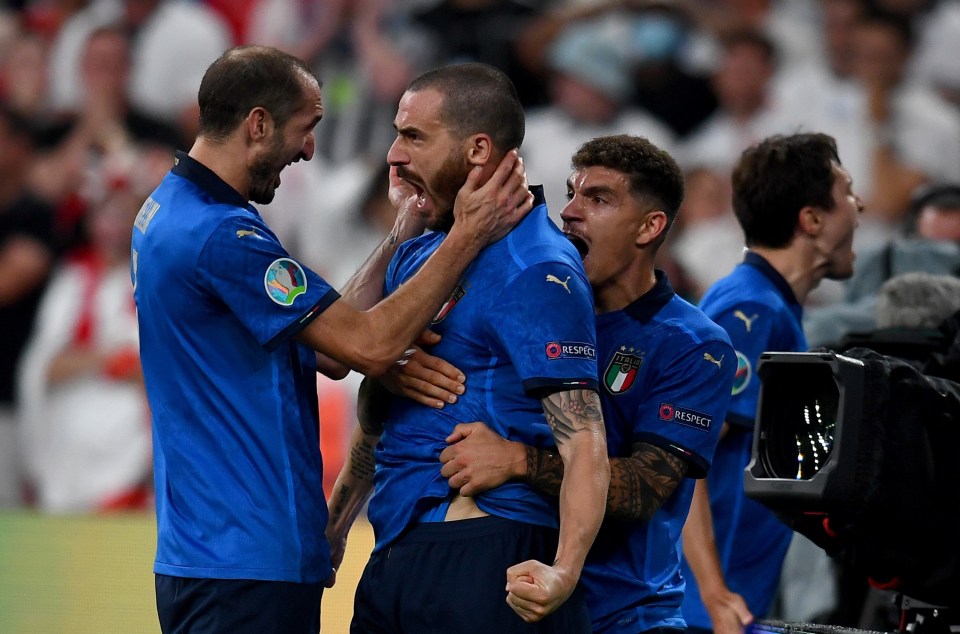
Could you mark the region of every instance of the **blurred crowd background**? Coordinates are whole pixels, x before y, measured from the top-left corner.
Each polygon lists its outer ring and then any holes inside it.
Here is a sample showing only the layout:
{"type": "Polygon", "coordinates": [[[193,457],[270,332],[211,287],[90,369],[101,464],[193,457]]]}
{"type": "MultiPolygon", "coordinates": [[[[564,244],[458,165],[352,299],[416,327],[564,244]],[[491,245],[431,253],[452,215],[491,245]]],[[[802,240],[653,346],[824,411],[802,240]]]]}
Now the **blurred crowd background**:
{"type": "MultiPolygon", "coordinates": [[[[825,283],[814,295],[807,336],[813,346],[835,340],[850,329],[874,326],[871,299],[884,279],[909,270],[957,276],[960,259],[960,0],[25,0],[0,3],[0,506],[57,514],[151,508],[150,428],[138,360],[136,324],[129,278],[129,238],[132,221],[144,199],[171,166],[175,149],[190,149],[197,123],[196,91],[207,65],[235,43],[274,45],[306,59],[323,82],[325,114],[317,129],[316,158],[287,167],[276,199],[260,211],[292,254],[340,287],[393,225],[394,212],[388,200],[385,156],[394,136],[392,124],[398,99],[413,76],[439,64],[475,60],[498,66],[512,77],[527,111],[527,134],[521,151],[531,183],[543,183],[554,220],[565,203],[570,156],[583,141],[607,133],[641,134],[675,155],[687,174],[687,197],[660,263],[680,293],[692,301],[742,259],[743,238],[731,209],[730,172],[742,149],[770,134],[817,130],[832,134],[866,208],[855,244],[861,266],[851,284],[825,283]],[[932,190],[945,214],[932,222],[918,223],[932,190]]],[[[320,381],[322,441],[329,487],[338,471],[352,424],[356,381],[320,381]]]]}

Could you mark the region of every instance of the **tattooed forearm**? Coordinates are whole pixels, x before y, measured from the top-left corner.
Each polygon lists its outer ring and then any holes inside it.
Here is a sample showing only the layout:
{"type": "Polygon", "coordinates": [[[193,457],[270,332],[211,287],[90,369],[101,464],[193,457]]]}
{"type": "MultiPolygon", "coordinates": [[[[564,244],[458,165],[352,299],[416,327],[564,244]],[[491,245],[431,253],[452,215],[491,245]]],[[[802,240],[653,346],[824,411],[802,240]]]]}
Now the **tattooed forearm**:
{"type": "Polygon", "coordinates": [[[330,510],[327,532],[329,539],[343,539],[373,489],[373,478],[375,467],[374,447],[378,440],[378,436],[365,434],[359,428],[354,430],[348,458],[333,488],[328,506],[330,510]]]}
{"type": "Polygon", "coordinates": [[[372,482],[375,468],[374,445],[365,438],[351,447],[350,458],[350,475],[360,480],[372,482]]]}
{"type": "Polygon", "coordinates": [[[345,514],[351,495],[351,487],[344,485],[338,489],[336,494],[331,501],[329,522],[334,523],[340,519],[345,514]]]}
{"type": "Polygon", "coordinates": [[[642,442],[634,444],[631,457],[611,459],[611,476],[607,504],[607,514],[625,520],[649,520],[655,512],[673,493],[687,472],[688,463],[664,449],[642,442]]]}
{"type": "Polygon", "coordinates": [[[527,472],[526,481],[539,491],[555,496],[559,496],[564,473],[564,467],[561,457],[557,454],[544,449],[526,446],[527,458],[527,472]]]}
{"type": "MultiPolygon", "coordinates": [[[[608,491],[606,511],[609,516],[628,521],[643,520],[648,521],[659,508],[673,493],[686,474],[688,466],[684,460],[658,447],[643,442],[634,444],[632,456],[624,458],[614,458],[610,460],[611,470],[610,485],[608,491]]],[[[559,495],[564,473],[563,463],[559,454],[546,450],[528,446],[526,450],[527,456],[527,473],[525,479],[539,491],[555,496],[559,495]]]]}
{"type": "Polygon", "coordinates": [[[602,426],[602,412],[598,394],[591,390],[585,390],[580,389],[551,394],[542,400],[542,404],[545,414],[558,446],[569,440],[576,433],[585,429],[595,429],[602,426]]]}

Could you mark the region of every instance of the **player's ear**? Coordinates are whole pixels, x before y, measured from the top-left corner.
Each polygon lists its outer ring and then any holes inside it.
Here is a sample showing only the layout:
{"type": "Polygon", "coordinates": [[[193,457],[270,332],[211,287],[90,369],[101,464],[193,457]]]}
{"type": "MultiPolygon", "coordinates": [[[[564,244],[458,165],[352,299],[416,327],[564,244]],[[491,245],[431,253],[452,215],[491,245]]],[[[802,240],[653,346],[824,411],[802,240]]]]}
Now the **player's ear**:
{"type": "Polygon", "coordinates": [[[667,223],[667,216],[662,210],[654,209],[645,214],[638,229],[635,242],[636,246],[641,247],[647,246],[657,240],[663,233],[666,229],[667,223]]]}
{"type": "Polygon", "coordinates": [[[272,134],[274,122],[268,111],[262,107],[258,106],[250,110],[244,122],[247,131],[248,137],[252,142],[261,142],[269,138],[272,134]]]}
{"type": "Polygon", "coordinates": [[[486,165],[491,159],[494,151],[492,138],[488,134],[482,133],[477,133],[470,136],[465,142],[465,153],[468,164],[473,165],[486,165]]]}
{"type": "Polygon", "coordinates": [[[818,207],[808,205],[802,208],[799,213],[797,226],[798,230],[805,234],[812,236],[816,236],[821,233],[823,225],[823,215],[824,211],[818,207]]]}

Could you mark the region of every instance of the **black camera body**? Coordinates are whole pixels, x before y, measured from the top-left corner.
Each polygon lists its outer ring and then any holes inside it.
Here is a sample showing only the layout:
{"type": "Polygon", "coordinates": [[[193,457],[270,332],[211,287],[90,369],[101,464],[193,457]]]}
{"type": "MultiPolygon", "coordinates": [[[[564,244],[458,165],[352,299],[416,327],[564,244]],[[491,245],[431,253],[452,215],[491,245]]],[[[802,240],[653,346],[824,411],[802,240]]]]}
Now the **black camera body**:
{"type": "Polygon", "coordinates": [[[922,363],[885,355],[866,348],[852,348],[841,354],[827,352],[762,354],[758,367],[761,382],[752,458],[743,476],[747,495],[769,507],[779,518],[837,559],[868,576],[875,584],[933,604],[960,609],[960,384],[924,373],[922,363]]]}
{"type": "Polygon", "coordinates": [[[754,434],[752,456],[744,483],[747,495],[776,510],[823,513],[842,509],[858,490],[854,469],[848,467],[848,463],[830,459],[834,452],[841,453],[847,447],[856,447],[860,441],[861,425],[837,425],[838,421],[859,420],[862,416],[864,372],[864,362],[831,353],[764,353],[760,358],[758,369],[761,385],[758,407],[758,424],[754,434]]]}

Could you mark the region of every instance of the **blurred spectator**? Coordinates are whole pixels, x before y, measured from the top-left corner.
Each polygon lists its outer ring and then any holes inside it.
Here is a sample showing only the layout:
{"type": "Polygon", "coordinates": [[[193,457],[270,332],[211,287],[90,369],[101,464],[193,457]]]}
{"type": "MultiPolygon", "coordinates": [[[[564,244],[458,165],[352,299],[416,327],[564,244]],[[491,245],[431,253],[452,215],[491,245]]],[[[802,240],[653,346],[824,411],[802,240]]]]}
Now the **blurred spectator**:
{"type": "Polygon", "coordinates": [[[865,196],[870,193],[870,158],[863,155],[861,138],[870,133],[869,124],[865,115],[863,94],[855,79],[855,30],[866,11],[865,0],[820,0],[824,50],[823,58],[779,74],[775,80],[776,101],[785,109],[787,118],[807,129],[821,131],[837,138],[841,160],[865,196]]]}
{"type": "Polygon", "coordinates": [[[675,239],[669,243],[669,251],[684,271],[690,284],[690,297],[697,301],[713,283],[729,274],[743,258],[744,242],[743,232],[733,212],[730,179],[721,176],[711,169],[693,168],[685,172],[685,197],[678,216],[679,224],[675,239]]]}
{"type": "Polygon", "coordinates": [[[566,202],[566,180],[571,171],[569,159],[583,143],[595,137],[613,134],[628,134],[646,137],[657,146],[669,150],[674,145],[674,136],[668,128],[647,112],[629,105],[632,89],[628,57],[620,41],[609,30],[610,24],[600,21],[589,21],[570,26],[561,33],[551,45],[548,57],[550,71],[549,86],[552,105],[528,111],[525,136],[521,152],[530,182],[543,185],[551,217],[559,223],[559,214],[566,202]]]}
{"type": "Polygon", "coordinates": [[[83,46],[80,57],[80,77],[82,81],[81,99],[76,109],[67,114],[74,119],[63,126],[69,127],[89,125],[94,128],[91,140],[108,150],[112,145],[126,141],[141,144],[155,144],[163,146],[171,153],[182,146],[182,141],[176,129],[131,104],[128,92],[131,74],[131,43],[129,35],[118,27],[99,27],[91,32],[83,46]]]}
{"type": "MultiPolygon", "coordinates": [[[[323,2],[304,2],[300,0],[247,0],[237,3],[227,0],[206,0],[207,4],[222,12],[228,7],[227,11],[238,12],[237,5],[246,6],[246,18],[237,31],[237,41],[275,46],[311,63],[317,61],[320,56],[328,52],[339,33],[343,32],[348,25],[350,0],[327,0],[323,2]]],[[[385,3],[381,0],[364,3],[369,9],[371,4],[378,13],[383,11],[385,3]]]]}
{"type": "Polygon", "coordinates": [[[877,293],[885,281],[897,276],[911,272],[960,276],[960,183],[946,183],[922,187],[915,193],[910,205],[909,223],[905,236],[894,239],[863,254],[857,261],[854,274],[845,287],[844,301],[839,304],[809,311],[805,317],[804,328],[811,346],[832,346],[849,332],[865,332],[875,329],[877,293]]]}
{"type": "Polygon", "coordinates": [[[119,21],[122,9],[122,0],[87,0],[80,9],[65,19],[51,41],[49,49],[49,71],[47,93],[48,105],[51,111],[74,111],[79,105],[82,93],[82,81],[79,75],[79,60],[91,32],[100,27],[119,21]]]}
{"type": "Polygon", "coordinates": [[[520,60],[517,49],[523,31],[541,11],[535,3],[518,0],[442,0],[433,6],[413,13],[414,24],[423,29],[433,48],[432,61],[434,65],[467,62],[481,62],[494,66],[508,75],[516,87],[522,105],[526,108],[546,104],[545,86],[542,76],[529,70],[520,60]]]}
{"type": "Polygon", "coordinates": [[[678,153],[682,165],[686,167],[703,166],[713,169],[724,178],[728,178],[742,151],[761,139],[774,134],[795,132],[797,126],[790,124],[776,106],[771,83],[777,71],[775,48],[770,39],[756,29],[740,28],[725,33],[721,39],[722,55],[713,76],[713,82],[720,105],[717,111],[702,125],[685,138],[678,153]]]}
{"type": "Polygon", "coordinates": [[[133,35],[133,70],[130,88],[131,103],[142,111],[179,128],[185,138],[192,139],[195,135],[199,111],[196,96],[203,74],[208,65],[233,44],[229,31],[219,16],[201,4],[184,0],[124,0],[125,10],[123,24],[133,35]]]}
{"type": "Polygon", "coordinates": [[[632,44],[634,95],[634,103],[648,111],[669,127],[679,137],[683,137],[702,124],[717,107],[718,102],[707,72],[697,67],[690,59],[698,36],[695,23],[689,13],[680,9],[678,4],[657,3],[640,13],[633,23],[632,44]]]}
{"type": "Polygon", "coordinates": [[[604,21],[611,30],[610,36],[622,43],[625,59],[633,82],[632,103],[650,112],[679,136],[685,135],[705,119],[716,107],[716,100],[706,72],[697,59],[697,52],[708,39],[695,18],[699,10],[681,3],[658,0],[638,2],[625,2],[621,0],[603,0],[599,2],[566,3],[533,19],[517,43],[519,58],[531,72],[543,76],[549,73],[549,55],[554,41],[570,26],[587,22],[604,21]]]}
{"type": "Polygon", "coordinates": [[[911,204],[913,225],[912,229],[908,228],[908,233],[914,233],[917,237],[929,240],[954,242],[960,246],[960,183],[945,183],[926,186],[915,192],[911,204]]]}
{"type": "Polygon", "coordinates": [[[71,38],[69,47],[63,41],[53,45],[63,53],[51,58],[50,91],[55,107],[65,109],[75,108],[80,101],[81,89],[76,52],[94,28],[114,24],[129,33],[132,39],[132,69],[129,92],[132,105],[180,131],[182,139],[193,139],[196,130],[198,111],[196,95],[203,74],[208,65],[233,43],[228,27],[219,15],[204,5],[188,0],[93,0],[85,9],[73,15],[62,27],[59,39],[71,38]]]}
{"type": "Polygon", "coordinates": [[[46,106],[45,101],[47,77],[47,56],[45,44],[41,38],[35,34],[19,32],[11,36],[11,40],[4,51],[2,66],[0,70],[0,94],[4,103],[27,117],[41,116],[46,106]]]}
{"type": "Polygon", "coordinates": [[[125,508],[146,508],[152,473],[149,418],[138,352],[137,324],[130,279],[129,263],[131,226],[144,197],[122,186],[91,208],[89,219],[90,249],[73,255],[55,275],[44,296],[34,332],[25,351],[19,379],[20,395],[19,414],[27,473],[40,509],[47,512],[85,512],[125,508]]]}
{"type": "Polygon", "coordinates": [[[874,5],[888,12],[909,20],[916,39],[916,49],[907,74],[912,80],[933,87],[942,97],[960,107],[960,64],[956,64],[960,56],[960,4],[955,0],[870,0],[874,5]]]}
{"type": "Polygon", "coordinates": [[[909,81],[906,72],[911,58],[913,42],[909,24],[900,19],[880,15],[868,16],[859,21],[854,33],[854,74],[865,92],[866,106],[864,113],[872,128],[871,133],[862,136],[859,143],[874,150],[866,152],[873,158],[866,217],[892,224],[898,223],[906,211],[911,193],[925,181],[953,181],[960,178],[960,115],[930,89],[909,81]]]}
{"type": "Polygon", "coordinates": [[[247,34],[249,41],[276,46],[309,61],[317,74],[324,82],[324,124],[316,129],[316,156],[336,165],[355,162],[382,161],[395,136],[392,124],[397,102],[409,82],[427,63],[429,47],[422,34],[412,28],[410,13],[414,0],[366,0],[360,3],[341,0],[319,3],[303,3],[298,0],[263,0],[254,6],[247,34]]]}
{"type": "Polygon", "coordinates": [[[102,192],[97,190],[108,176],[103,172],[120,169],[125,175],[132,165],[138,165],[136,176],[140,181],[137,185],[146,188],[159,182],[169,165],[180,141],[178,132],[167,124],[144,113],[130,104],[127,88],[131,69],[130,42],[126,33],[115,27],[98,27],[90,33],[81,51],[79,67],[82,84],[80,99],[75,110],[62,113],[48,122],[39,136],[39,143],[44,149],[39,156],[31,178],[37,192],[57,205],[60,229],[71,237],[73,246],[83,242],[82,225],[87,199],[102,197],[102,192]],[[167,158],[160,170],[149,170],[153,162],[146,157],[152,152],[167,158]]]}
{"type": "Polygon", "coordinates": [[[18,505],[21,500],[18,445],[14,414],[15,374],[23,348],[31,333],[37,309],[58,249],[52,208],[30,191],[27,184],[27,175],[34,157],[29,123],[9,107],[0,104],[0,329],[4,333],[0,340],[0,507],[18,505]]]}
{"type": "Polygon", "coordinates": [[[960,310],[960,278],[946,275],[934,275],[922,272],[914,272],[899,275],[885,282],[878,292],[876,308],[876,327],[880,329],[888,328],[937,329],[945,319],[960,310]]]}
{"type": "Polygon", "coordinates": [[[895,16],[872,12],[864,0],[822,0],[828,65],[821,67],[812,66],[784,77],[778,86],[778,103],[789,109],[788,117],[808,129],[821,130],[836,137],[841,157],[864,196],[866,211],[857,239],[857,248],[868,248],[886,241],[897,231],[897,223],[906,210],[910,194],[922,182],[960,179],[960,114],[953,110],[928,87],[911,80],[908,72],[913,44],[908,22],[895,16]]]}
{"type": "MultiPolygon", "coordinates": [[[[855,239],[857,251],[866,252],[888,242],[899,230],[898,218],[903,216],[910,193],[920,182],[956,178],[946,175],[957,170],[958,118],[929,88],[910,80],[905,68],[910,59],[910,38],[905,22],[887,14],[877,14],[867,0],[821,0],[826,60],[825,65],[812,64],[781,76],[776,84],[776,101],[787,119],[804,129],[822,131],[836,137],[840,156],[865,200],[866,209],[855,239]]],[[[840,301],[845,294],[840,284],[830,281],[820,286],[813,300],[821,305],[840,301]]]]}
{"type": "Polygon", "coordinates": [[[781,64],[786,68],[796,65],[803,65],[816,58],[819,53],[816,24],[817,12],[816,0],[700,0],[697,13],[706,27],[718,34],[733,30],[748,29],[761,33],[773,43],[781,58],[781,64]]]}

